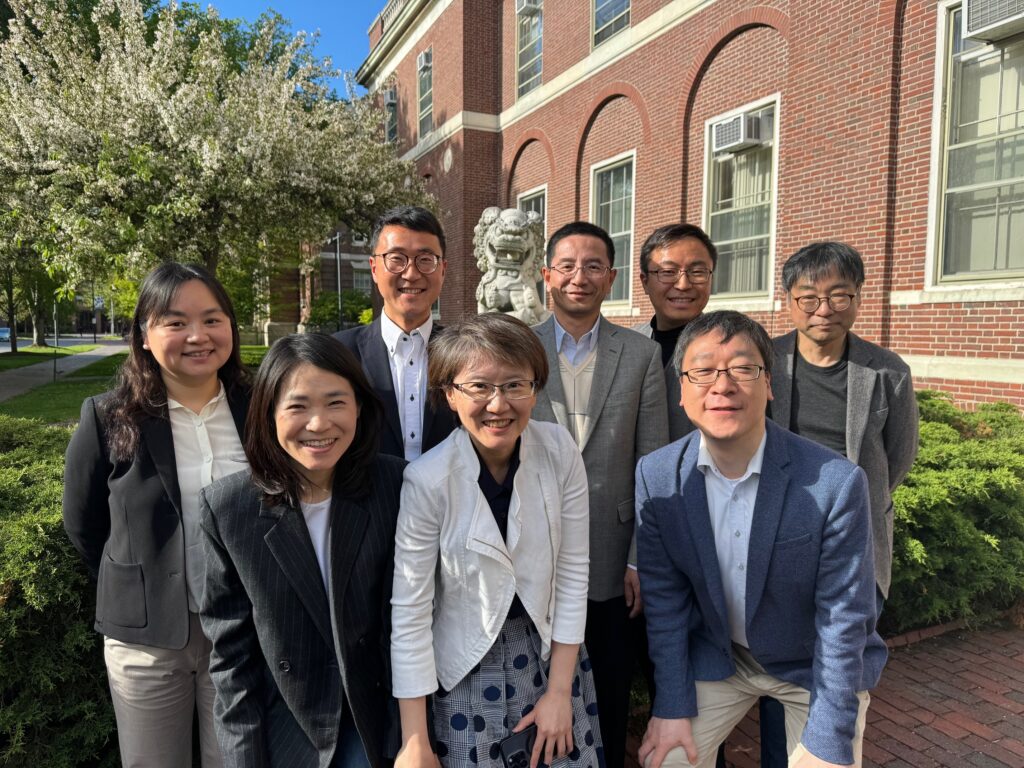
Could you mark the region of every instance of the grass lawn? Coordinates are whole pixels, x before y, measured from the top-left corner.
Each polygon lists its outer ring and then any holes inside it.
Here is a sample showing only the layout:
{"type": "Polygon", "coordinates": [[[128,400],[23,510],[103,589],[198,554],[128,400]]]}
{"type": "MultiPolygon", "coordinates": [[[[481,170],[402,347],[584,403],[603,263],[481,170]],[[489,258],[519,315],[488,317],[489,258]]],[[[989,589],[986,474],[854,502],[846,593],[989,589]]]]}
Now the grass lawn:
{"type": "Polygon", "coordinates": [[[103,377],[111,380],[117,373],[121,365],[127,356],[127,353],[120,353],[103,358],[82,368],[67,374],[67,378],[80,378],[103,377]]]}
{"type": "Polygon", "coordinates": [[[268,351],[268,346],[254,345],[240,345],[240,353],[244,364],[251,369],[254,374],[268,351]]]}
{"type": "Polygon", "coordinates": [[[55,352],[60,357],[94,350],[98,345],[88,344],[55,348],[51,347],[37,347],[33,346],[20,348],[17,353],[8,353],[0,355],[0,372],[48,361],[52,361],[55,352]]]}

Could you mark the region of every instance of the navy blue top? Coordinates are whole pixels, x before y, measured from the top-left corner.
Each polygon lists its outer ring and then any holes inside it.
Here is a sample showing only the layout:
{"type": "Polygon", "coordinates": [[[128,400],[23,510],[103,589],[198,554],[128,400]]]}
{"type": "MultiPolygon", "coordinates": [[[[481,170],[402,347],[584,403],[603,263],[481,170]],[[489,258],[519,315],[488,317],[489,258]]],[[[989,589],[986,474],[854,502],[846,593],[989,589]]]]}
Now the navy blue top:
{"type": "MultiPolygon", "coordinates": [[[[520,463],[519,454],[520,440],[517,440],[509,463],[509,467],[503,482],[499,483],[495,480],[477,451],[481,469],[478,480],[478,484],[488,503],[503,538],[507,541],[507,527],[509,510],[513,492],[513,482],[520,463]]],[[[505,619],[518,617],[525,614],[525,608],[516,594],[505,619]]]]}

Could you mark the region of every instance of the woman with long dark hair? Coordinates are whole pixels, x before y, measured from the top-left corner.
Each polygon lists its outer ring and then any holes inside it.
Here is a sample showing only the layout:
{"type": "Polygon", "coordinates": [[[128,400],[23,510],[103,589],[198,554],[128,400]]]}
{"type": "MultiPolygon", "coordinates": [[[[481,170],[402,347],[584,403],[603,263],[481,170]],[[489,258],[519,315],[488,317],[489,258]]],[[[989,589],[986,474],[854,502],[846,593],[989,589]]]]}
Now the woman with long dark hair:
{"type": "Polygon", "coordinates": [[[212,726],[213,685],[209,675],[210,645],[197,619],[205,568],[199,531],[199,492],[203,485],[245,468],[241,439],[248,399],[248,379],[239,354],[239,336],[231,301],[221,284],[201,266],[165,263],[152,270],[143,281],[128,335],[129,351],[113,391],[84,401],[80,421],[67,449],[63,506],[64,526],[97,584],[95,629],[104,635],[104,654],[117,723],[122,765],[176,768],[191,765],[193,716],[197,708],[203,768],[222,766],[212,726]]]}
{"type": "Polygon", "coordinates": [[[257,374],[247,426],[246,452],[251,470],[220,481],[203,491],[202,520],[207,566],[201,621],[213,644],[211,670],[216,690],[215,722],[226,765],[239,768],[294,766],[330,768],[379,768],[398,746],[384,743],[392,719],[388,655],[390,600],[395,530],[404,459],[378,454],[377,443],[383,413],[356,357],[339,342],[325,335],[284,336],[270,349],[257,374]]]}

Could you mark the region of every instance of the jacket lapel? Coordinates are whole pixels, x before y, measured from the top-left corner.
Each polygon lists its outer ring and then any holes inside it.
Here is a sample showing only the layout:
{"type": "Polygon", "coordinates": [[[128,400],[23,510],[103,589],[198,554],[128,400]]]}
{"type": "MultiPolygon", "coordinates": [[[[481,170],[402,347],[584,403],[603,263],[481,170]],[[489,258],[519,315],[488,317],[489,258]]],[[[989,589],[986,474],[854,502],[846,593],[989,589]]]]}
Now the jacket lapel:
{"type": "Polygon", "coordinates": [[[244,447],[245,431],[245,424],[250,398],[249,393],[242,395],[228,395],[228,402],[240,441],[244,447]]]}
{"type": "Polygon", "coordinates": [[[599,419],[613,384],[621,356],[622,341],[617,328],[601,316],[595,368],[580,447],[581,452],[585,449],[599,419]]]}
{"type": "Polygon", "coordinates": [[[338,629],[339,638],[344,629],[342,618],[344,614],[343,609],[350,579],[369,524],[369,514],[366,508],[354,501],[346,498],[338,493],[339,489],[335,488],[331,506],[330,549],[331,566],[330,581],[331,586],[330,603],[332,625],[338,629]]]}
{"type": "Polygon", "coordinates": [[[792,331],[775,341],[775,358],[773,367],[774,373],[772,383],[778,385],[772,387],[773,399],[767,404],[773,420],[784,428],[789,429],[791,417],[791,393],[795,355],[796,331],[792,331]]]}
{"type": "MultiPolygon", "coordinates": [[[[466,498],[476,498],[468,533],[466,547],[471,551],[494,560],[508,570],[513,571],[510,549],[505,543],[493,514],[484,496],[479,490],[478,481],[480,470],[480,464],[469,437],[465,430],[460,430],[456,433],[457,457],[458,465],[453,473],[458,482],[465,486],[463,492],[466,498]]],[[[513,496],[513,505],[510,505],[510,519],[513,513],[512,506],[516,503],[513,496]]],[[[518,516],[518,508],[514,513],[518,516]]]]}
{"type": "Polygon", "coordinates": [[[783,504],[790,476],[786,468],[789,462],[788,450],[780,435],[782,428],[766,422],[767,438],[752,519],[747,559],[746,600],[745,623],[749,627],[763,594],[783,509],[783,504]]]}
{"type": "Polygon", "coordinates": [[[546,402],[556,422],[564,427],[568,428],[568,416],[565,404],[565,396],[561,378],[559,357],[555,345],[554,316],[534,328],[547,355],[549,366],[549,377],[544,389],[538,395],[538,404],[546,402]]]}
{"type": "Polygon", "coordinates": [[[848,336],[849,341],[848,354],[847,383],[846,443],[847,459],[857,464],[870,413],[873,392],[878,374],[870,365],[871,361],[870,349],[851,332],[848,336]]]}
{"type": "Polygon", "coordinates": [[[323,580],[305,521],[300,511],[291,507],[262,505],[259,516],[273,518],[277,521],[264,535],[264,539],[275,560],[308,612],[326,642],[333,647],[333,635],[330,624],[330,612],[323,580]]]}
{"type": "Polygon", "coordinates": [[[725,597],[717,555],[717,551],[706,494],[705,477],[697,466],[699,450],[699,439],[695,436],[690,442],[683,456],[680,468],[681,487],[680,494],[691,541],[697,553],[710,597],[716,611],[720,625],[728,635],[728,624],[725,597]]]}
{"type": "Polygon", "coordinates": [[[169,418],[164,418],[149,416],[142,421],[140,429],[143,441],[152,459],[165,490],[179,516],[182,516],[181,505],[181,495],[177,477],[176,464],[174,453],[172,432],[169,418]]]}
{"type": "Polygon", "coordinates": [[[381,322],[378,316],[361,336],[359,341],[360,355],[364,370],[372,387],[377,391],[382,401],[387,424],[391,430],[398,446],[404,446],[396,396],[392,376],[388,352],[381,333],[381,322]]]}
{"type": "MultiPolygon", "coordinates": [[[[421,403],[423,416],[422,431],[422,439],[421,443],[423,453],[428,449],[428,436],[432,434],[431,432],[438,417],[430,403],[429,393],[426,400],[422,405],[421,403]]],[[[437,323],[433,323],[430,338],[426,340],[427,344],[445,327],[437,323]]],[[[424,371],[424,377],[428,373],[424,371]]]]}

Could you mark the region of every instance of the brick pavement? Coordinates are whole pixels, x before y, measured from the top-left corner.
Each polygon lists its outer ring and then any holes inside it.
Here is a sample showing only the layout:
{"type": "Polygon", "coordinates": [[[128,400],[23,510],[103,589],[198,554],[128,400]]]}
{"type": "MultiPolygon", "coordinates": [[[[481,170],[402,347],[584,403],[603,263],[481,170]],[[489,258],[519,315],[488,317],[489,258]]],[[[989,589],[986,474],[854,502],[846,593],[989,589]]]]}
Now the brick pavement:
{"type": "MultiPolygon", "coordinates": [[[[873,691],[865,738],[863,768],[1024,768],[1024,630],[1007,626],[970,631],[960,630],[893,649],[879,687],[873,691]]],[[[759,764],[759,734],[755,707],[733,734],[726,750],[730,768],[756,768],[759,764]]]]}

